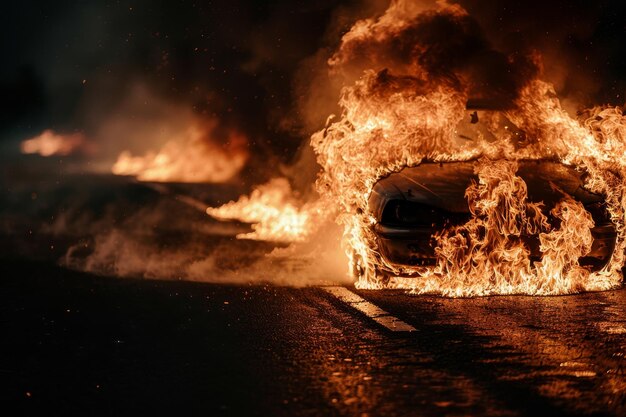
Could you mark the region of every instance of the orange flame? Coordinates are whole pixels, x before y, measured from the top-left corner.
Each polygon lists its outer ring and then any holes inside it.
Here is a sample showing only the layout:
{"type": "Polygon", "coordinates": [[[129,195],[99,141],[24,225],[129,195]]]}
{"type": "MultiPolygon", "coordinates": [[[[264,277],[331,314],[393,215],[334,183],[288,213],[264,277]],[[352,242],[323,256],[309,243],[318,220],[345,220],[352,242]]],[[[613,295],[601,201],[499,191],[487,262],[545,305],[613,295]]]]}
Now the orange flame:
{"type": "MultiPolygon", "coordinates": [[[[311,142],[323,169],[316,187],[323,200],[340,203],[338,221],[344,225],[344,239],[358,288],[407,288],[416,293],[436,293],[453,296],[523,293],[532,294],[558,294],[611,288],[620,285],[625,246],[624,214],[626,210],[626,119],[619,108],[600,108],[589,110],[585,121],[574,120],[564,111],[551,85],[538,80],[528,82],[510,109],[481,116],[486,119],[468,140],[458,132],[466,115],[467,90],[444,83],[427,83],[418,65],[396,76],[388,70],[377,72],[368,69],[353,86],[344,88],[340,102],[342,117],[314,135],[311,142]],[[436,260],[435,267],[414,267],[391,264],[381,254],[373,227],[378,221],[368,210],[368,200],[374,185],[382,178],[407,166],[416,166],[425,161],[478,161],[476,169],[480,181],[467,188],[466,195],[472,217],[465,225],[448,228],[434,235],[436,260]],[[594,272],[579,265],[578,259],[590,252],[594,222],[581,204],[565,193],[550,214],[560,225],[551,227],[541,204],[528,201],[525,181],[517,175],[517,160],[555,159],[587,173],[585,189],[605,196],[607,208],[618,235],[613,255],[601,270],[594,272]],[[528,246],[519,237],[523,234],[539,234],[542,258],[533,262],[528,246]],[[391,277],[385,275],[380,271],[391,271],[391,277]],[[417,277],[408,281],[403,276],[417,277]]],[[[344,38],[343,45],[369,36],[377,41],[398,31],[404,23],[396,12],[403,2],[393,2],[388,13],[379,19],[359,22],[344,38]]],[[[341,65],[345,57],[340,52],[330,60],[331,65],[341,65]]],[[[456,5],[452,13],[463,13],[456,5]]]]}
{"type": "Polygon", "coordinates": [[[527,294],[553,294],[568,293],[585,289],[599,289],[608,284],[600,275],[592,278],[588,270],[578,265],[578,259],[590,251],[593,239],[590,229],[595,225],[591,217],[581,204],[567,195],[552,209],[552,215],[561,221],[559,228],[551,228],[547,218],[542,212],[542,204],[528,202],[525,182],[516,174],[517,166],[516,162],[483,160],[478,166],[479,183],[472,184],[467,191],[470,210],[473,216],[466,224],[445,231],[436,237],[438,245],[436,249],[438,263],[436,267],[421,273],[424,279],[410,283],[411,290],[418,293],[439,292],[451,296],[522,293],[527,294]],[[532,263],[529,250],[520,239],[523,234],[538,234],[543,256],[540,262],[532,263]]]}
{"type": "Polygon", "coordinates": [[[158,151],[150,151],[142,156],[133,156],[128,150],[121,153],[112,168],[112,172],[117,175],[127,175],[134,176],[141,181],[170,182],[181,182],[194,183],[198,182],[217,183],[227,182],[237,175],[244,166],[248,158],[248,153],[246,149],[247,140],[243,135],[235,131],[231,131],[225,144],[220,146],[211,138],[210,134],[216,127],[215,121],[206,126],[198,122],[191,126],[178,137],[173,138],[169,141],[158,151]]]}
{"type": "Polygon", "coordinates": [[[212,217],[223,220],[237,220],[253,224],[253,232],[236,236],[241,239],[246,239],[291,242],[304,240],[311,231],[313,227],[311,220],[312,213],[309,206],[303,207],[294,199],[289,182],[283,178],[277,178],[254,189],[250,196],[242,196],[237,202],[233,201],[217,208],[208,207],[206,211],[212,217]]]}
{"type": "MultiPolygon", "coordinates": [[[[342,89],[340,118],[330,117],[326,128],[314,134],[310,140],[322,169],[316,183],[319,200],[299,206],[286,196],[291,193],[287,183],[280,179],[259,188],[250,196],[206,212],[218,218],[236,218],[258,223],[250,237],[270,240],[287,235],[291,241],[309,237],[319,217],[334,217],[344,228],[343,243],[358,288],[404,288],[416,293],[432,293],[450,296],[471,296],[497,294],[561,294],[587,290],[603,290],[621,285],[626,241],[626,119],[619,108],[593,108],[582,113],[582,119],[574,119],[563,109],[552,86],[533,75],[513,83],[515,89],[499,96],[508,103],[499,111],[481,112],[480,123],[463,122],[470,93],[477,84],[468,82],[469,72],[431,78],[433,62],[419,59],[422,53],[434,53],[422,45],[409,45],[397,54],[387,51],[415,21],[441,13],[453,21],[468,17],[462,7],[439,1],[435,9],[427,9],[412,2],[396,0],[381,18],[360,21],[344,36],[340,49],[329,61],[332,70],[356,81],[342,89]],[[434,267],[396,265],[384,258],[374,229],[378,221],[367,205],[376,182],[406,167],[414,167],[426,162],[474,161],[477,180],[465,190],[471,217],[466,223],[433,230],[435,263],[434,267]],[[594,221],[583,205],[565,191],[557,191],[561,197],[548,212],[544,203],[529,201],[526,181],[517,173],[520,160],[555,161],[584,173],[584,190],[604,197],[606,209],[617,235],[612,255],[598,271],[580,265],[579,259],[592,251],[594,221]],[[538,236],[540,257],[536,260],[523,237],[527,235],[538,236]]],[[[536,56],[524,62],[534,69],[536,56]]]]}
{"type": "Polygon", "coordinates": [[[54,156],[52,155],[66,156],[79,151],[88,152],[92,150],[91,146],[87,143],[85,138],[81,133],[65,134],[58,134],[48,128],[39,135],[27,140],[24,140],[21,144],[21,152],[27,154],[38,154],[45,157],[54,156]]]}
{"type": "Polygon", "coordinates": [[[318,190],[327,201],[339,201],[343,210],[337,219],[345,225],[344,236],[359,288],[397,287],[410,289],[417,293],[439,293],[452,296],[522,293],[533,294],[558,294],[612,288],[620,283],[624,249],[624,232],[626,156],[624,152],[626,119],[618,108],[591,109],[592,116],[582,122],[573,119],[562,109],[550,85],[540,81],[533,82],[522,92],[517,108],[507,111],[502,117],[515,122],[530,138],[520,142],[503,120],[491,120],[490,138],[478,136],[468,144],[455,139],[457,122],[466,114],[462,105],[466,98],[456,91],[440,88],[423,95],[415,95],[410,89],[375,95],[370,91],[379,87],[378,75],[370,71],[363,79],[344,91],[341,103],[344,110],[343,118],[313,136],[312,144],[324,169],[318,181],[318,190]],[[372,228],[377,220],[369,213],[367,203],[374,184],[381,178],[406,166],[417,166],[423,161],[463,161],[483,157],[477,166],[479,183],[471,186],[466,193],[473,218],[468,223],[435,236],[437,264],[434,268],[403,268],[390,264],[380,255],[372,228]],[[516,160],[554,158],[587,172],[586,189],[606,196],[607,207],[618,233],[615,251],[608,264],[598,272],[592,272],[578,265],[578,260],[590,250],[593,221],[581,204],[565,194],[562,200],[551,212],[560,222],[560,227],[551,229],[539,204],[527,202],[526,183],[516,175],[516,160]],[[539,233],[543,258],[538,262],[531,262],[528,248],[519,237],[523,233],[539,233]],[[395,277],[387,282],[377,272],[382,268],[401,276],[411,275],[421,277],[410,281],[395,277]]]}

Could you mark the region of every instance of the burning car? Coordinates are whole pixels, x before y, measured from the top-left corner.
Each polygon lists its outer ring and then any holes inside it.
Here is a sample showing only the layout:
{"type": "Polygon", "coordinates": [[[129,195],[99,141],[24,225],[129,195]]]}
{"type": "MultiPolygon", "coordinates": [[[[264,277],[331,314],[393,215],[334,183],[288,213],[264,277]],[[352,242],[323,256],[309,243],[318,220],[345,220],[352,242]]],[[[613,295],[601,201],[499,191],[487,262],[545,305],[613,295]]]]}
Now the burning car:
{"type": "MultiPolygon", "coordinates": [[[[399,273],[409,276],[423,268],[433,267],[437,263],[436,237],[448,229],[468,223],[473,214],[465,192],[479,180],[476,170],[477,161],[441,163],[424,163],[414,167],[407,167],[378,181],[373,188],[369,198],[369,212],[376,220],[371,227],[376,237],[376,249],[382,260],[377,272],[385,280],[399,273]]],[[[526,160],[517,162],[517,176],[523,180],[527,187],[527,199],[532,204],[536,204],[545,218],[547,228],[556,226],[559,221],[553,214],[556,206],[566,196],[570,196],[584,207],[593,220],[591,231],[593,239],[588,251],[578,259],[579,265],[596,272],[605,266],[614,250],[617,234],[606,208],[603,196],[591,192],[584,187],[584,173],[558,162],[547,160],[526,160]]],[[[521,230],[517,238],[528,249],[531,261],[540,261],[542,257],[540,238],[541,229],[521,230]]]]}
{"type": "Polygon", "coordinates": [[[622,107],[607,105],[590,106],[570,100],[564,106],[554,85],[544,77],[541,55],[533,51],[515,52],[499,49],[481,33],[479,25],[461,5],[434,1],[432,9],[419,2],[393,1],[383,15],[354,23],[328,61],[329,73],[341,86],[337,113],[329,115],[323,128],[312,134],[310,143],[319,169],[314,189],[305,199],[291,198],[276,181],[258,187],[250,196],[206,212],[219,218],[236,218],[254,222],[255,235],[240,238],[284,239],[319,244],[315,231],[329,219],[342,226],[341,241],[352,278],[359,289],[406,289],[415,294],[433,294],[456,297],[504,294],[554,295],[616,288],[623,283],[622,269],[626,263],[626,118],[622,107]]]}

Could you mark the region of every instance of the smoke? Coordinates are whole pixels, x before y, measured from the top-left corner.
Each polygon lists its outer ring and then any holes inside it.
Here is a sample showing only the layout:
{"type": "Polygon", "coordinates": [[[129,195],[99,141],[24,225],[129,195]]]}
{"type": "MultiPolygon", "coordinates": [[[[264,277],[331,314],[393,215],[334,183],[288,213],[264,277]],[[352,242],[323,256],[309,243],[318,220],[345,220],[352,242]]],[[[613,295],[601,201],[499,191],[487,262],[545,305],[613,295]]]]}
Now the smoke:
{"type": "MultiPolygon", "coordinates": [[[[154,100],[193,112],[196,117],[217,120],[225,130],[236,130],[250,140],[251,155],[248,164],[255,178],[272,175],[265,167],[268,159],[278,164],[290,161],[302,141],[301,133],[287,127],[286,119],[295,116],[292,91],[292,80],[302,61],[323,47],[326,41],[325,31],[339,9],[356,8],[360,1],[351,1],[338,8],[334,1],[309,2],[284,0],[263,4],[240,0],[220,0],[205,4],[188,1],[176,2],[138,0],[131,3],[108,4],[93,0],[80,3],[27,1],[7,6],[12,17],[2,28],[2,51],[13,58],[0,69],[0,90],[3,94],[0,139],[17,141],[32,137],[47,129],[63,134],[79,132],[97,144],[102,153],[93,157],[103,164],[118,155],[123,149],[112,149],[118,138],[100,133],[111,120],[127,119],[129,127],[143,117],[145,124],[160,124],[160,115],[134,114],[120,109],[139,94],[134,90],[141,88],[154,100]]],[[[155,142],[154,147],[159,148],[157,135],[142,140],[155,142]]]]}
{"type": "MultiPolygon", "coordinates": [[[[106,276],[170,280],[179,279],[207,282],[268,283],[297,286],[341,281],[347,278],[345,256],[340,247],[340,234],[335,224],[329,223],[318,229],[312,241],[290,246],[279,243],[236,239],[237,235],[253,232],[249,224],[237,222],[216,222],[206,215],[205,207],[230,200],[249,190],[232,184],[214,185],[134,182],[122,177],[76,174],[24,162],[35,157],[26,155],[12,165],[3,165],[0,183],[8,192],[0,196],[0,233],[3,237],[2,256],[51,261],[56,261],[67,267],[106,276]]],[[[57,161],[46,160],[55,169],[57,161]]]]}
{"type": "Polygon", "coordinates": [[[434,1],[395,1],[381,2],[367,15],[353,15],[353,20],[334,41],[336,46],[322,49],[305,61],[306,70],[297,73],[298,107],[304,127],[316,126],[309,134],[323,126],[329,114],[338,114],[337,101],[342,87],[351,85],[368,69],[378,71],[385,70],[394,75],[409,75],[423,80],[431,86],[436,82],[464,88],[475,106],[509,107],[528,81],[538,76],[553,84],[565,107],[574,115],[578,110],[600,104],[623,106],[626,102],[626,45],[621,41],[626,35],[623,19],[626,14],[626,4],[617,1],[575,2],[561,0],[549,2],[523,2],[509,1],[489,2],[468,0],[434,1]]]}
{"type": "MultiPolygon", "coordinates": [[[[309,143],[311,134],[324,127],[330,115],[342,112],[338,104],[342,88],[353,85],[368,70],[376,71],[379,90],[412,88],[416,93],[436,85],[456,89],[482,106],[509,107],[529,80],[539,76],[555,84],[557,93],[571,111],[599,103],[623,105],[626,86],[625,4],[618,1],[574,2],[563,0],[540,2],[454,0],[444,1],[323,0],[318,2],[282,0],[265,4],[240,0],[217,0],[210,4],[139,0],[129,4],[24,1],[7,6],[12,16],[1,29],[3,55],[13,58],[0,69],[0,141],[15,143],[51,129],[59,135],[73,135],[92,151],[80,155],[82,172],[108,172],[123,150],[136,157],[156,156],[173,141],[184,156],[200,154],[201,159],[222,155],[221,161],[236,168],[220,178],[228,187],[209,190],[189,187],[177,190],[205,205],[220,205],[275,177],[286,177],[299,200],[308,201],[317,198],[313,185],[320,169],[309,143]],[[209,153],[196,152],[187,133],[195,125],[209,153]]],[[[106,186],[89,186],[90,200],[73,204],[58,202],[74,188],[66,174],[57,179],[68,186],[61,192],[58,187],[38,194],[30,184],[23,185],[19,194],[6,197],[15,213],[28,207],[35,192],[42,210],[27,209],[30,216],[47,216],[37,228],[48,234],[80,236],[63,261],[72,267],[127,276],[246,281],[251,275],[291,283],[295,274],[313,277],[345,275],[334,255],[343,257],[338,236],[323,228],[305,244],[273,250],[275,246],[233,239],[248,230],[245,225],[213,222],[200,211],[192,215],[179,205],[169,206],[169,198],[116,200],[106,209],[92,201],[111,198],[106,186]],[[328,253],[329,270],[314,261],[316,253],[328,253]]],[[[21,222],[2,221],[11,233],[23,233],[21,222]]],[[[43,167],[45,163],[30,157],[25,163],[43,167]]],[[[45,166],[56,173],[57,164],[45,166]]]]}
{"type": "MultiPolygon", "coordinates": [[[[341,82],[328,75],[326,62],[355,21],[382,16],[390,2],[381,0],[323,1],[314,3],[284,0],[261,5],[243,0],[219,0],[206,5],[193,2],[139,1],[109,5],[98,1],[49,3],[32,0],[8,5],[9,18],[4,26],[1,46],[5,55],[13,58],[0,69],[0,90],[2,94],[1,138],[12,138],[17,131],[27,138],[49,128],[61,131],[88,130],[94,119],[84,107],[98,107],[103,118],[114,109],[138,80],[168,101],[181,102],[201,114],[214,114],[227,125],[241,127],[247,136],[257,138],[258,151],[278,153],[284,162],[290,159],[303,138],[302,132],[313,133],[335,108],[341,82]]],[[[574,2],[563,0],[540,2],[449,0],[467,10],[467,17],[432,19],[405,28],[418,37],[418,45],[447,44],[426,54],[428,67],[441,69],[442,58],[451,58],[450,64],[483,69],[499,78],[509,76],[497,70],[510,68],[497,51],[516,57],[534,49],[543,56],[544,70],[562,93],[609,104],[623,104],[626,81],[624,3],[619,1],[574,2]],[[465,43],[458,43],[459,33],[464,35],[465,43]]],[[[397,17],[405,20],[435,5],[435,1],[392,2],[397,17]]],[[[401,41],[392,48],[393,53],[409,52],[415,46],[401,41]]]]}
{"type": "MultiPolygon", "coordinates": [[[[119,277],[193,281],[217,283],[265,283],[296,286],[315,285],[340,282],[349,279],[346,270],[347,260],[340,247],[340,230],[332,223],[328,223],[318,229],[312,240],[284,247],[257,241],[234,239],[234,235],[247,229],[245,225],[200,221],[185,224],[169,225],[166,230],[155,230],[155,226],[164,221],[164,206],[151,209],[144,209],[124,220],[122,225],[100,220],[98,224],[92,226],[92,233],[70,248],[61,260],[61,264],[67,267],[102,275],[119,277]]],[[[61,230],[67,234],[67,226],[62,224],[61,230]]]]}
{"type": "MultiPolygon", "coordinates": [[[[290,163],[311,134],[323,126],[329,114],[336,113],[340,89],[362,75],[364,69],[414,70],[419,64],[423,77],[436,78],[443,82],[462,84],[469,79],[470,96],[482,96],[507,104],[526,80],[539,70],[557,87],[557,93],[571,102],[571,110],[600,103],[623,106],[626,81],[624,3],[619,1],[575,2],[563,0],[540,2],[501,1],[494,3],[470,0],[391,2],[380,0],[365,0],[308,2],[283,0],[261,5],[242,0],[212,2],[210,6],[186,1],[176,3],[141,0],[128,4],[107,5],[99,1],[46,3],[31,0],[8,6],[12,18],[3,25],[2,50],[13,59],[0,69],[0,91],[3,97],[0,124],[0,139],[21,140],[37,135],[49,128],[60,134],[80,132],[97,144],[108,164],[123,149],[108,150],[117,139],[99,133],[112,118],[138,119],[132,112],[125,114],[120,109],[142,87],[152,99],[189,110],[199,117],[219,120],[224,129],[237,130],[251,141],[247,173],[267,179],[273,175],[266,168],[268,158],[273,165],[290,163]],[[392,37],[377,39],[354,36],[341,42],[356,21],[357,27],[399,24],[392,37]],[[329,72],[328,59],[341,64],[341,71],[329,72]],[[467,13],[457,12],[459,4],[467,13]]],[[[146,124],[159,124],[160,117],[144,117],[146,124]]],[[[158,141],[156,134],[143,141],[158,141]]]]}
{"type": "Polygon", "coordinates": [[[543,78],[555,85],[559,98],[568,100],[579,107],[590,107],[601,104],[622,106],[626,101],[626,44],[621,41],[626,34],[624,19],[626,15],[626,4],[620,1],[606,0],[587,2],[553,1],[548,3],[535,0],[521,2],[507,1],[496,4],[472,0],[458,0],[460,4],[477,20],[490,40],[496,47],[514,50],[536,50],[542,56],[543,78]]]}

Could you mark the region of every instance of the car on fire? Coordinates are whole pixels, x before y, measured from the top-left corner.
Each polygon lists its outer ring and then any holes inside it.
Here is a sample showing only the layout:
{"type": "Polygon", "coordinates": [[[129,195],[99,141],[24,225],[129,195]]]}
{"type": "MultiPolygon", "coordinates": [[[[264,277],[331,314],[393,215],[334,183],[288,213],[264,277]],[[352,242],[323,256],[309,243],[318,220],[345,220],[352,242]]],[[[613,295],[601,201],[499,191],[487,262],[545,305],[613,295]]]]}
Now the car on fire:
{"type": "MultiPolygon", "coordinates": [[[[468,221],[471,215],[465,193],[472,181],[477,181],[475,170],[476,161],[465,162],[425,163],[412,167],[406,167],[379,180],[373,188],[368,201],[370,213],[376,220],[371,226],[376,238],[377,252],[386,262],[378,266],[377,275],[384,279],[397,274],[383,265],[388,264],[398,270],[413,270],[417,267],[428,267],[436,264],[434,235],[447,227],[462,224],[468,221]]],[[[607,212],[603,196],[592,193],[584,188],[584,173],[562,163],[549,160],[518,160],[518,175],[527,183],[528,201],[544,203],[549,221],[555,221],[550,216],[550,210],[563,196],[563,191],[583,205],[593,219],[595,225],[591,231],[594,240],[590,252],[578,260],[580,265],[596,271],[607,265],[616,243],[616,230],[607,212]]],[[[531,259],[541,259],[538,235],[521,236],[530,251],[531,259]]]]}

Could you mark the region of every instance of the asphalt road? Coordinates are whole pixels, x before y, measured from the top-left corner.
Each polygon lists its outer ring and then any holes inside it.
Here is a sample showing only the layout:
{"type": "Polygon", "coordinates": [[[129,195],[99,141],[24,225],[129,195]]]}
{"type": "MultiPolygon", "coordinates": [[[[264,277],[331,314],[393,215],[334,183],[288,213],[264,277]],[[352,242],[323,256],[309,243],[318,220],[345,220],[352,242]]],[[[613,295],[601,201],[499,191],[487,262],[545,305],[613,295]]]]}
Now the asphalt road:
{"type": "Polygon", "coordinates": [[[317,416],[565,415],[626,415],[626,380],[623,369],[626,346],[626,294],[625,290],[560,297],[496,297],[472,299],[447,299],[390,292],[357,291],[362,297],[415,327],[414,333],[391,332],[320,288],[239,286],[110,278],[69,271],[49,263],[7,260],[0,262],[1,353],[0,360],[0,402],[7,415],[102,415],[317,416]]]}

